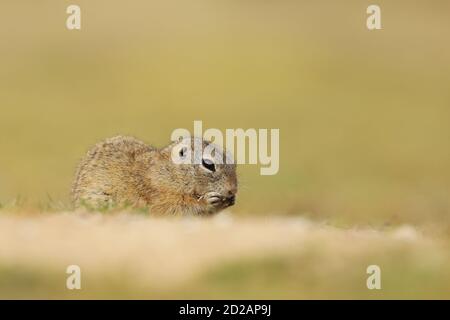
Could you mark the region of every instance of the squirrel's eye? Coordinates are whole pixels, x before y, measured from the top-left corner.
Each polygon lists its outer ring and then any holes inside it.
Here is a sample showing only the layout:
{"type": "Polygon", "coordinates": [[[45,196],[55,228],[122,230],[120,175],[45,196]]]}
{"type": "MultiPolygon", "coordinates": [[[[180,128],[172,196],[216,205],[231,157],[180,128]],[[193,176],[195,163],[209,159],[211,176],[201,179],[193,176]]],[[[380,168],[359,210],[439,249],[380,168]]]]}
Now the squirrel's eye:
{"type": "Polygon", "coordinates": [[[207,159],[202,159],[202,165],[207,169],[210,171],[215,172],[215,166],[213,162],[211,160],[207,159]]]}
{"type": "Polygon", "coordinates": [[[181,148],[181,150],[179,152],[179,156],[182,158],[184,158],[186,151],[187,153],[187,148],[183,147],[185,148],[181,148]]]}

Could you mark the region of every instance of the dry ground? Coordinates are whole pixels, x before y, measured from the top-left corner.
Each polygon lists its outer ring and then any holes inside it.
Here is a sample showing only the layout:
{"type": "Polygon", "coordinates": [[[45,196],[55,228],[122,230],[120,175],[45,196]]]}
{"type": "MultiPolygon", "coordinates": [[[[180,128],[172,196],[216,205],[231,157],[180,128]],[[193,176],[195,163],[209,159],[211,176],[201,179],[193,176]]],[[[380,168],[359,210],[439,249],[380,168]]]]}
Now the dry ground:
{"type": "Polygon", "coordinates": [[[181,218],[155,218],[135,213],[117,213],[105,214],[78,212],[61,213],[28,215],[3,213],[0,218],[0,297],[5,298],[405,298],[450,298],[450,264],[449,243],[425,231],[408,226],[376,230],[368,228],[343,229],[292,217],[264,218],[237,218],[228,212],[209,219],[181,218]],[[70,291],[65,288],[67,265],[80,265],[82,272],[82,290],[70,291]],[[366,287],[366,267],[372,264],[380,265],[382,272],[382,290],[369,291],[366,287]]]}

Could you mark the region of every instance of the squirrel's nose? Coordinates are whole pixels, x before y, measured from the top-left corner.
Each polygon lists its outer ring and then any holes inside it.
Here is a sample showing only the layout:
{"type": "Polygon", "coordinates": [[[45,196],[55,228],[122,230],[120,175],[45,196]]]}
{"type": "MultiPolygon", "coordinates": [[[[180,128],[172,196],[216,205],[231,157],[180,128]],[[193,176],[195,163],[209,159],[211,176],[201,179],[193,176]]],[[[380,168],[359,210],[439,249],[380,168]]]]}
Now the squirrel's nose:
{"type": "Polygon", "coordinates": [[[234,205],[235,203],[235,196],[234,194],[232,195],[228,197],[227,196],[227,201],[229,204],[230,205],[234,205]]]}

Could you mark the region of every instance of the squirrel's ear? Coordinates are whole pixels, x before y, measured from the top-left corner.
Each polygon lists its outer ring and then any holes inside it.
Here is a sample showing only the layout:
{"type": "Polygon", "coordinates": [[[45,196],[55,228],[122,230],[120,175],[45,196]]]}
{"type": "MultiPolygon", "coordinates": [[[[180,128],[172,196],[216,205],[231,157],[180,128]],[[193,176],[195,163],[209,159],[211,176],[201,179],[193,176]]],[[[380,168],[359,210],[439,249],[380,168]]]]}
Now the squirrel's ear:
{"type": "Polygon", "coordinates": [[[172,144],[175,145],[180,143],[184,141],[183,140],[186,138],[183,136],[177,136],[176,138],[172,140],[172,144]]]}
{"type": "Polygon", "coordinates": [[[176,129],[172,132],[170,139],[173,142],[180,142],[186,137],[190,136],[190,132],[186,129],[180,128],[176,129]]]}

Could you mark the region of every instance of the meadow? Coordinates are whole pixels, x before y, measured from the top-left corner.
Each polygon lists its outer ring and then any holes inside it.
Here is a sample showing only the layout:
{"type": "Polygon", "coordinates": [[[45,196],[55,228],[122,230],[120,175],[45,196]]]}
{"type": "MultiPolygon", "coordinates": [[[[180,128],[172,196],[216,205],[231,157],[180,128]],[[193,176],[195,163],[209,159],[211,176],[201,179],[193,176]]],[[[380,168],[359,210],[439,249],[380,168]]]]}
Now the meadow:
{"type": "Polygon", "coordinates": [[[368,31],[365,22],[368,4],[363,2],[301,1],[161,1],[76,1],[82,10],[82,30],[69,32],[65,27],[67,1],[6,1],[0,3],[0,174],[0,297],[129,298],[205,297],[282,298],[449,298],[450,286],[450,85],[450,4],[446,1],[377,1],[382,10],[382,30],[368,31]],[[89,147],[99,140],[119,134],[133,135],[160,148],[169,142],[171,132],[177,128],[191,128],[194,120],[201,120],[207,128],[280,128],[280,170],[276,176],[260,176],[259,166],[239,165],[240,186],[236,205],[223,215],[207,219],[160,219],[138,212],[89,213],[71,208],[70,189],[76,166],[89,147]],[[83,272],[83,290],[65,290],[66,264],[81,264],[83,272]],[[382,270],[382,290],[367,290],[365,283],[368,264],[379,264],[382,270]]]}

